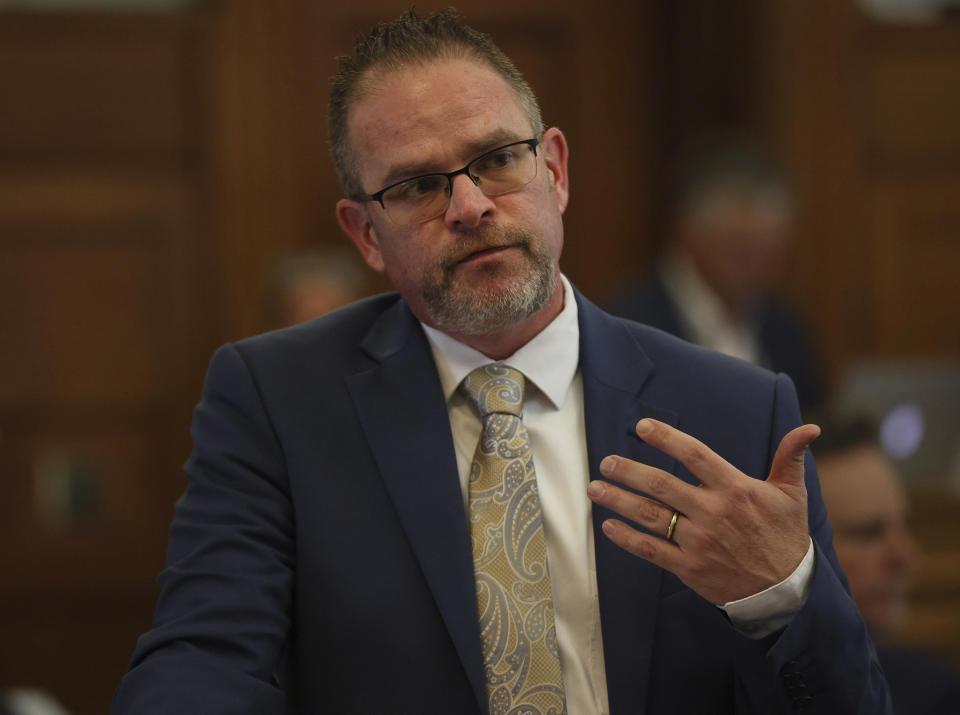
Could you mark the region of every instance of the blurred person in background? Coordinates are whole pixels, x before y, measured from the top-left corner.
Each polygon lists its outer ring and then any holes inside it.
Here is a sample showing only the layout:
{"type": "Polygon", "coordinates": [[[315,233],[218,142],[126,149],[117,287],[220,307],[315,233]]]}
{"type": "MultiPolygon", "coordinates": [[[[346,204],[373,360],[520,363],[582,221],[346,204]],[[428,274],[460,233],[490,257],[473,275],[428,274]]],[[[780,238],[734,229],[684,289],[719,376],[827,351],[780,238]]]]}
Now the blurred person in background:
{"type": "Polygon", "coordinates": [[[856,416],[826,416],[818,421],[824,432],[813,448],[820,477],[823,496],[834,531],[834,544],[855,601],[878,648],[881,663],[887,675],[896,712],[911,715],[944,715],[960,711],[960,676],[929,657],[895,647],[895,638],[906,619],[911,578],[920,558],[919,549],[908,524],[909,506],[905,490],[894,463],[879,443],[877,426],[868,419],[856,416]]]}
{"type": "Polygon", "coordinates": [[[33,688],[11,688],[0,692],[0,715],[70,715],[54,697],[45,691],[33,688]]]}
{"type": "Polygon", "coordinates": [[[326,314],[338,308],[368,295],[369,291],[368,273],[352,250],[336,247],[326,247],[318,249],[297,252],[282,256],[275,261],[268,276],[264,300],[266,329],[275,329],[295,325],[326,314]]]}
{"type": "Polygon", "coordinates": [[[674,184],[668,241],[663,258],[653,273],[638,286],[625,289],[607,305],[611,312],[664,330],[692,342],[791,376],[802,407],[817,406],[822,396],[814,352],[799,321],[774,293],[774,287],[785,266],[786,252],[792,238],[794,204],[786,175],[775,160],[749,141],[738,138],[715,142],[681,162],[674,184]]]}

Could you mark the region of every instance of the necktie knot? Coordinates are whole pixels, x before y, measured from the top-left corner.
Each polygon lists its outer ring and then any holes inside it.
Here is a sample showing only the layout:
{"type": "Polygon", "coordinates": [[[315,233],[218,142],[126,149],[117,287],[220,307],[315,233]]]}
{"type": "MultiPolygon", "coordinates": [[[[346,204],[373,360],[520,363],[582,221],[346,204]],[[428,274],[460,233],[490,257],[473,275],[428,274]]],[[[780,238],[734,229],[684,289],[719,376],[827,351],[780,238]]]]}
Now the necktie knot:
{"type": "Polygon", "coordinates": [[[522,417],[525,381],[521,372],[500,363],[493,363],[475,369],[464,379],[463,388],[477,407],[483,419],[492,414],[506,414],[522,417]]]}

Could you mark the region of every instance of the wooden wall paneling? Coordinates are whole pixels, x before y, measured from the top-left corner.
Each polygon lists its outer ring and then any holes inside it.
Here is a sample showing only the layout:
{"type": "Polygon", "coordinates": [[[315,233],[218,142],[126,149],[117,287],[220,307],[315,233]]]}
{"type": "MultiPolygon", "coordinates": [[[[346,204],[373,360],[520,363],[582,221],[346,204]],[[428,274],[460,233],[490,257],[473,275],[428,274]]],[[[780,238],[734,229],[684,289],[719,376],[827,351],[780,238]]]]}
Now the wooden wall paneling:
{"type": "Polygon", "coordinates": [[[171,415],[161,412],[151,414],[136,408],[68,411],[63,409],[43,408],[24,414],[4,414],[3,465],[10,487],[2,510],[5,518],[0,530],[0,558],[6,570],[18,576],[4,585],[3,594],[54,592],[69,598],[70,594],[143,589],[153,585],[160,570],[172,500],[183,490],[183,479],[176,477],[181,455],[172,454],[163,424],[171,415]]]}
{"type": "MultiPolygon", "coordinates": [[[[176,329],[186,320],[182,273],[168,249],[183,237],[174,215],[163,212],[130,217],[110,210],[97,217],[69,216],[48,203],[51,215],[35,219],[0,217],[0,304],[5,305],[0,368],[5,376],[0,393],[0,468],[6,487],[0,531],[0,568],[15,577],[4,580],[2,598],[20,593],[20,605],[68,600],[77,622],[70,630],[47,629],[62,611],[26,608],[15,616],[36,631],[29,636],[48,651],[56,651],[63,670],[51,669],[50,659],[33,661],[34,675],[72,706],[83,704],[94,690],[106,694],[115,684],[118,673],[111,674],[110,682],[82,680],[83,662],[113,662],[122,656],[104,650],[108,644],[126,640],[125,659],[137,634],[148,625],[172,507],[184,484],[180,466],[187,453],[186,431],[193,394],[185,401],[180,366],[190,358],[176,329]],[[92,610],[82,615],[73,599],[85,592],[124,602],[127,613],[139,613],[139,621],[110,621],[102,603],[90,597],[83,602],[92,610]],[[88,631],[93,621],[111,627],[85,649],[57,650],[63,643],[77,644],[76,629],[88,631]],[[56,641],[42,641],[42,635],[56,632],[56,641]]],[[[13,646],[5,652],[25,668],[24,653],[13,646]]],[[[103,712],[107,698],[77,712],[103,712]]],[[[4,632],[9,640],[19,629],[4,632]]]]}
{"type": "MultiPolygon", "coordinates": [[[[19,215],[13,218],[10,204],[0,217],[0,304],[5,305],[0,369],[7,377],[0,390],[0,423],[3,427],[0,466],[10,478],[11,493],[0,532],[2,563],[20,578],[6,587],[71,589],[95,582],[104,586],[133,586],[156,573],[158,561],[145,559],[130,545],[162,546],[169,507],[182,482],[175,477],[183,453],[183,439],[171,444],[162,438],[169,423],[184,424],[188,407],[177,400],[182,342],[175,335],[183,313],[182,277],[166,251],[180,234],[174,211],[128,217],[116,207],[116,193],[113,205],[95,217],[70,215],[54,203],[45,203],[48,213],[29,219],[29,201],[19,205],[19,215]],[[89,493],[72,493],[78,504],[63,504],[63,524],[48,512],[53,505],[39,493],[43,485],[69,500],[71,490],[88,489],[89,493]],[[179,456],[161,454],[160,448],[179,447],[179,456]],[[73,508],[83,512],[74,520],[67,515],[73,508]],[[84,476],[71,470],[89,470],[84,476]]],[[[36,183],[21,182],[21,193],[48,196],[36,183]]]]}
{"type": "Polygon", "coordinates": [[[960,171],[954,179],[878,180],[873,182],[870,202],[876,257],[875,265],[876,347],[879,352],[893,354],[960,356],[960,302],[956,296],[960,266],[960,171]]]}
{"type": "Polygon", "coordinates": [[[211,66],[209,89],[212,109],[208,127],[214,183],[212,189],[215,212],[211,229],[216,249],[220,334],[221,340],[237,339],[263,331],[263,291],[270,258],[299,246],[303,229],[303,200],[308,200],[300,188],[299,164],[296,157],[298,120],[294,116],[300,74],[307,69],[294,64],[296,17],[291,3],[245,2],[215,3],[210,50],[211,66]]]}
{"type": "Polygon", "coordinates": [[[960,600],[960,569],[956,568],[960,560],[960,530],[957,525],[960,514],[960,497],[937,489],[913,487],[909,493],[912,515],[912,528],[920,548],[921,557],[911,590],[908,617],[898,641],[904,646],[938,654],[960,670],[960,618],[957,614],[957,604],[960,600]]]}
{"type": "Polygon", "coordinates": [[[185,486],[181,466],[189,451],[188,424],[213,339],[208,335],[216,297],[205,287],[216,279],[204,233],[207,189],[203,97],[196,87],[204,82],[204,20],[191,10],[183,13],[81,14],[0,12],[0,93],[4,98],[4,121],[0,123],[0,372],[0,470],[6,487],[0,506],[0,569],[7,575],[0,586],[0,685],[33,685],[51,690],[74,713],[105,712],[136,638],[149,625],[173,502],[185,486]]]}
{"type": "Polygon", "coordinates": [[[864,62],[868,79],[862,116],[866,140],[863,170],[871,187],[870,206],[875,255],[876,349],[882,352],[927,355],[960,355],[960,331],[956,327],[960,314],[953,294],[960,269],[960,210],[957,205],[960,183],[960,25],[946,23],[915,27],[892,27],[865,22],[863,29],[864,62]]]}
{"type": "MultiPolygon", "coordinates": [[[[652,167],[651,127],[656,104],[651,96],[651,66],[647,60],[651,35],[654,31],[649,3],[606,2],[598,5],[576,4],[566,22],[574,51],[569,60],[571,83],[560,68],[554,69],[557,81],[564,82],[559,97],[571,119],[571,203],[565,221],[565,270],[586,296],[598,302],[606,299],[654,257],[655,238],[648,230],[654,186],[662,179],[652,167]]],[[[571,51],[560,44],[560,53],[571,51]]]]}
{"type": "Polygon", "coordinates": [[[862,117],[871,171],[917,172],[956,175],[960,170],[960,50],[960,23],[945,23],[914,27],[891,27],[865,22],[862,29],[864,60],[866,66],[865,100],[862,117]]]}
{"type": "MultiPolygon", "coordinates": [[[[0,395],[14,390],[35,397],[59,389],[52,385],[38,386],[37,371],[46,360],[61,358],[51,346],[68,344],[64,330],[77,332],[75,347],[78,360],[86,359],[89,369],[105,371],[112,379],[111,369],[140,371],[140,391],[155,391],[158,365],[167,381],[155,394],[176,397],[175,385],[200,386],[193,363],[203,365],[217,341],[210,333],[211,292],[204,283],[211,280],[208,253],[201,235],[202,188],[201,183],[165,169],[157,174],[139,168],[132,172],[116,168],[44,168],[0,172],[0,249],[7,258],[0,267],[6,278],[0,290],[11,302],[8,310],[0,311],[0,323],[6,327],[0,338],[21,345],[16,354],[0,355],[0,363],[6,367],[38,361],[21,382],[0,386],[0,395]],[[111,321],[115,318],[137,335],[111,330],[111,321]],[[120,364],[135,351],[137,366],[120,364]],[[100,260],[99,268],[83,262],[100,260]],[[110,348],[103,341],[119,343],[110,348]],[[71,256],[81,261],[74,267],[71,256]]],[[[111,381],[89,378],[89,390],[111,389],[111,381]]],[[[68,375],[69,390],[81,389],[68,375]]]]}
{"type": "MultiPolygon", "coordinates": [[[[295,13],[299,20],[292,41],[296,49],[298,81],[296,126],[298,130],[296,138],[304,211],[304,221],[301,245],[332,245],[353,247],[347,237],[343,235],[335,218],[335,203],[342,195],[329,152],[327,137],[327,105],[331,79],[336,71],[335,57],[347,53],[367,20],[375,21],[402,12],[400,7],[377,9],[369,0],[337,8],[307,0],[295,0],[295,13]]],[[[429,6],[417,4],[417,11],[428,12],[429,6]]],[[[387,282],[381,282],[377,289],[388,290],[387,282]]]]}
{"type": "MultiPolygon", "coordinates": [[[[649,167],[656,180],[647,185],[651,203],[647,227],[651,247],[660,255],[669,237],[671,219],[670,190],[680,161],[684,160],[693,147],[709,137],[726,132],[757,133],[756,106],[760,98],[756,85],[757,47],[756,0],[675,0],[651,3],[647,19],[650,50],[644,59],[650,65],[649,74],[652,85],[646,94],[652,116],[649,167]]],[[[653,256],[641,256],[641,272],[648,270],[653,256]]]]}
{"type": "Polygon", "coordinates": [[[113,223],[82,226],[76,225],[15,231],[6,225],[6,239],[0,248],[0,299],[21,307],[7,324],[7,339],[20,349],[5,351],[0,358],[0,369],[7,375],[17,375],[0,390],[0,400],[19,403],[59,401],[90,403],[149,399],[162,376],[166,333],[155,330],[168,308],[164,287],[164,245],[148,224],[123,227],[113,223]]]}
{"type": "Polygon", "coordinates": [[[832,386],[852,356],[874,350],[875,314],[873,303],[873,253],[865,207],[866,185],[862,170],[863,136],[860,114],[864,76],[859,54],[860,18],[852,2],[816,1],[804,3],[777,0],[756,5],[759,16],[758,88],[761,98],[758,108],[760,126],[785,159],[794,181],[799,203],[797,230],[782,288],[786,296],[801,309],[820,346],[828,381],[832,386]]]}
{"type": "Polygon", "coordinates": [[[144,604],[156,598],[153,589],[147,592],[111,591],[69,595],[47,592],[9,595],[0,592],[0,627],[9,656],[0,659],[0,683],[38,688],[54,694],[72,715],[95,715],[108,712],[116,685],[126,668],[131,648],[131,634],[140,632],[148,626],[150,613],[144,610],[144,604]]]}
{"type": "Polygon", "coordinates": [[[180,77],[182,23],[175,16],[155,15],[140,17],[80,14],[59,16],[52,23],[48,14],[4,12],[0,28],[0,85],[3,89],[4,119],[0,124],[0,157],[5,168],[85,162],[126,165],[176,166],[182,159],[182,144],[185,132],[180,77]]]}
{"type": "Polygon", "coordinates": [[[959,28],[949,24],[920,27],[879,26],[862,17],[852,3],[817,3],[803,7],[787,2],[764,4],[764,62],[765,122],[788,155],[802,196],[800,234],[786,288],[797,303],[808,306],[826,355],[831,376],[836,379],[850,359],[887,351],[932,354],[956,351],[954,334],[922,324],[945,320],[950,301],[943,275],[953,264],[951,195],[960,165],[957,148],[960,144],[959,28]],[[919,313],[921,296],[927,307],[919,313]]]}

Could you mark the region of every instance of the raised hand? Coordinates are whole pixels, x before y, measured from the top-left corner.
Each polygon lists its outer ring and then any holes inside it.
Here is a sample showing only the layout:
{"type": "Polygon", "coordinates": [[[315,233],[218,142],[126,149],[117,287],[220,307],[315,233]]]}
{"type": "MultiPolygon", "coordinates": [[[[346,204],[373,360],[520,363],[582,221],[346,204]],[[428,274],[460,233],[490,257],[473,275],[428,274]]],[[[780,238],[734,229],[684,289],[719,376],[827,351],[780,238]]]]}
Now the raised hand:
{"type": "Polygon", "coordinates": [[[804,457],[807,447],[821,433],[817,425],[805,425],[792,430],[782,439],[765,482],[745,475],[693,437],[663,423],[646,418],[637,424],[636,433],[646,442],[678,460],[702,483],[695,487],[664,471],[611,454],[600,463],[600,471],[607,477],[653,497],[646,498],[600,480],[591,482],[587,489],[590,499],[657,533],[669,536],[668,540],[637,531],[618,519],[608,519],[602,526],[605,534],[618,546],[675,574],[687,585],[712,603],[721,604],[757,593],[782,581],[794,571],[808,550],[807,497],[804,479],[804,457]]]}

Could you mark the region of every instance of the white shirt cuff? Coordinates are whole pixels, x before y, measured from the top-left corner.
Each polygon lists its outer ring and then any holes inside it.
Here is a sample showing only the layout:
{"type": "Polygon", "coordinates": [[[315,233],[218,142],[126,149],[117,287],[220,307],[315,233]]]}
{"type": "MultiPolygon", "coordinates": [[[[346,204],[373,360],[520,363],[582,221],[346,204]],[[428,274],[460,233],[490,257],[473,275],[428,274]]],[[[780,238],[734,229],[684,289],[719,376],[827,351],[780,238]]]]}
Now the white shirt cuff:
{"type": "Polygon", "coordinates": [[[792,574],[779,583],[760,592],[737,600],[725,603],[721,608],[725,611],[735,627],[746,636],[753,639],[760,639],[788,625],[795,615],[805,604],[809,596],[813,579],[815,563],[815,550],[811,539],[806,554],[792,574]]]}

